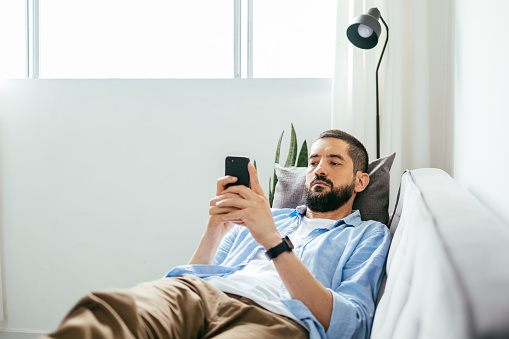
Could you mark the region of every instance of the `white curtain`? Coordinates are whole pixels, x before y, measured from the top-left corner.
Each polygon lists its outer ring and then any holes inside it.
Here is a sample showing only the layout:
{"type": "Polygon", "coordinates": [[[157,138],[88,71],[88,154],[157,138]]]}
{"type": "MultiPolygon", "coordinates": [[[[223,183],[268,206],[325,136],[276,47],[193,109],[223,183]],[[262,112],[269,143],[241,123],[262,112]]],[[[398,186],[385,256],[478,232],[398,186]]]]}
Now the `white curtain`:
{"type": "Polygon", "coordinates": [[[359,0],[337,1],[336,66],[333,84],[332,113],[332,127],[350,132],[364,142],[372,159],[376,158],[376,68],[386,37],[386,31],[381,21],[382,31],[377,47],[370,50],[363,50],[351,45],[346,36],[346,30],[353,18],[376,6],[389,27],[389,40],[379,71],[381,157],[397,151],[392,171],[392,192],[398,189],[400,177],[404,170],[425,167],[438,167],[452,174],[453,159],[452,152],[453,77],[452,52],[454,48],[452,39],[453,15],[452,0],[393,0],[389,1],[359,0]]]}
{"type": "MultiPolygon", "coordinates": [[[[3,280],[2,273],[2,268],[0,265],[0,321],[3,321],[4,319],[4,314],[3,307],[4,309],[3,296],[3,288],[2,284],[3,280]]],[[[1,261],[1,256],[0,258],[0,263],[1,261]]]]}

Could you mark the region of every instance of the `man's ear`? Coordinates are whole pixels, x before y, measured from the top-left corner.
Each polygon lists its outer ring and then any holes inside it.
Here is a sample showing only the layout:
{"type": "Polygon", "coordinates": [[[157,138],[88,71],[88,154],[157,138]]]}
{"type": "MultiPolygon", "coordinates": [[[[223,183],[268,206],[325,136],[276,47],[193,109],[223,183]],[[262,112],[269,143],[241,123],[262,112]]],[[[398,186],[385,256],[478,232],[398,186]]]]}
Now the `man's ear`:
{"type": "Polygon", "coordinates": [[[358,171],[356,175],[356,179],[355,190],[357,193],[361,192],[368,186],[369,182],[370,179],[368,174],[367,173],[363,173],[360,171],[358,171]]]}

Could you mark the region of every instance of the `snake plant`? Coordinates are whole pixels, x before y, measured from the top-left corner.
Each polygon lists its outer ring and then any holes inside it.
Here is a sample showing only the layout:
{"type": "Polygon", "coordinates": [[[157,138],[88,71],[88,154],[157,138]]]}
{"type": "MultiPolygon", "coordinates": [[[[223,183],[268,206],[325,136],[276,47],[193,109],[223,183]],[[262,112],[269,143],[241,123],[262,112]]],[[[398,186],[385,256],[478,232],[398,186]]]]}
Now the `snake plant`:
{"type": "MultiPolygon", "coordinates": [[[[291,125],[291,136],[289,150],[287,158],[284,167],[307,167],[308,161],[308,149],[306,140],[303,141],[300,151],[297,154],[297,138],[293,123],[291,125]]],[[[278,181],[275,169],[274,170],[273,177],[269,179],[269,198],[270,206],[272,207],[276,185],[278,181]]],[[[277,146],[275,156],[275,163],[279,164],[281,145],[284,133],[284,129],[280,136],[277,146]]]]}

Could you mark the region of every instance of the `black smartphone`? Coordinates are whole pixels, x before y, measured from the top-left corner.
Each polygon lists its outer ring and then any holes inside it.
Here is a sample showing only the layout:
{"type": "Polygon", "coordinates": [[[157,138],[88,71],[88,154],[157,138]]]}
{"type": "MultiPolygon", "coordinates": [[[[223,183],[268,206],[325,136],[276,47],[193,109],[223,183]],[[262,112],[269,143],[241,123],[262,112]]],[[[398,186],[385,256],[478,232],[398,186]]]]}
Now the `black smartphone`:
{"type": "Polygon", "coordinates": [[[236,177],[238,179],[235,183],[227,184],[226,188],[233,185],[243,185],[250,188],[250,181],[248,169],[248,164],[250,160],[249,158],[245,157],[232,156],[228,156],[225,160],[225,175],[236,177]]]}

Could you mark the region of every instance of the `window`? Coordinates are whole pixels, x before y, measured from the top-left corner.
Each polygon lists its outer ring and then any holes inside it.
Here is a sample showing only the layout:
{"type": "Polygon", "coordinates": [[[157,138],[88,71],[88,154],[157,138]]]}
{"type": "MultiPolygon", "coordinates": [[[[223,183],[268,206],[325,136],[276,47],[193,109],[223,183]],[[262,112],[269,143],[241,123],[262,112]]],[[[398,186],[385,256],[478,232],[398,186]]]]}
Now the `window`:
{"type": "Polygon", "coordinates": [[[191,1],[169,0],[25,0],[1,0],[0,5],[0,32],[0,42],[9,53],[0,53],[0,71],[8,77],[25,77],[30,64],[30,77],[53,78],[223,78],[244,77],[267,78],[315,78],[332,77],[334,61],[336,0],[197,0],[191,1]]]}
{"type": "Polygon", "coordinates": [[[67,0],[46,0],[40,3],[40,76],[45,78],[233,78],[233,1],[221,1],[199,0],[188,1],[172,0],[89,0],[85,1],[67,0]]]}
{"type": "Polygon", "coordinates": [[[257,78],[325,78],[333,76],[335,50],[336,14],[336,1],[322,0],[318,1],[278,0],[255,0],[253,12],[253,76],[257,78]]]}

